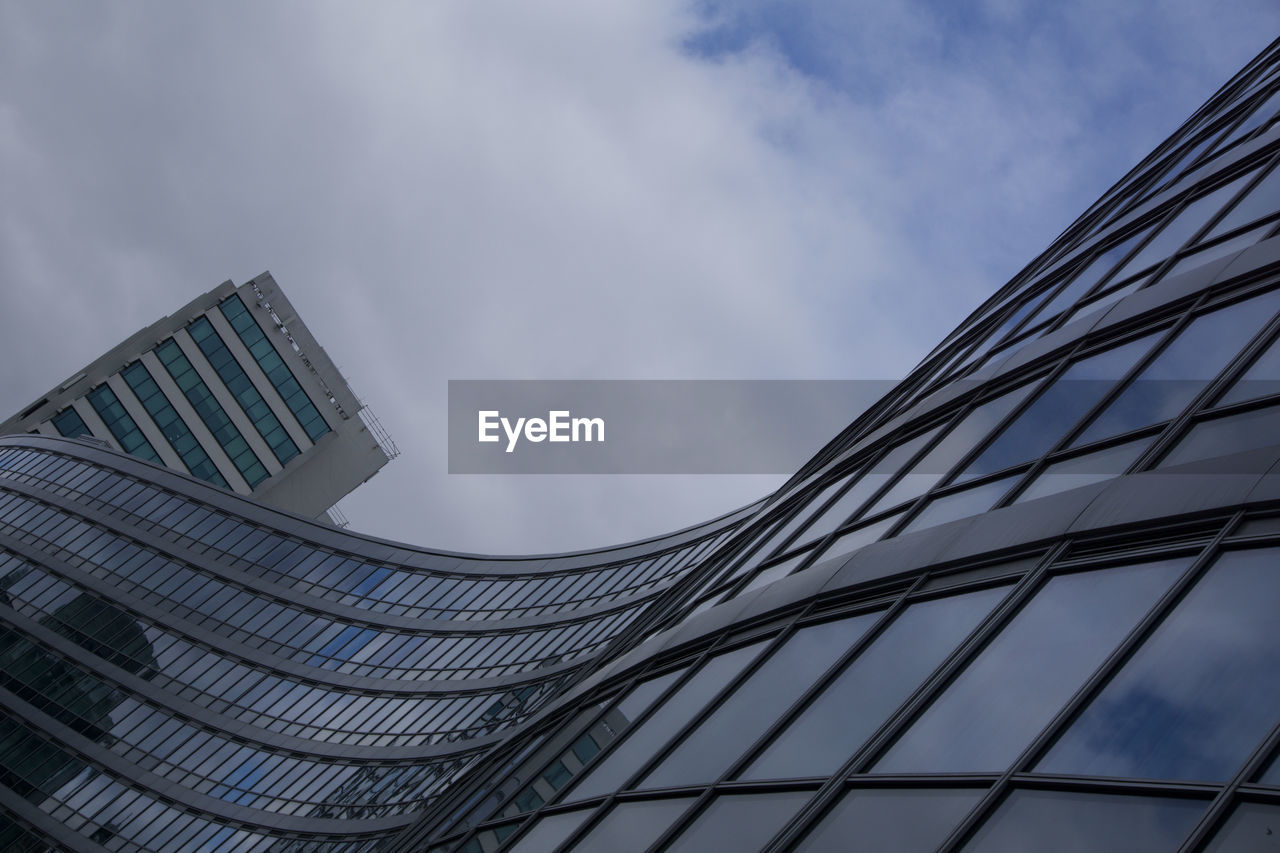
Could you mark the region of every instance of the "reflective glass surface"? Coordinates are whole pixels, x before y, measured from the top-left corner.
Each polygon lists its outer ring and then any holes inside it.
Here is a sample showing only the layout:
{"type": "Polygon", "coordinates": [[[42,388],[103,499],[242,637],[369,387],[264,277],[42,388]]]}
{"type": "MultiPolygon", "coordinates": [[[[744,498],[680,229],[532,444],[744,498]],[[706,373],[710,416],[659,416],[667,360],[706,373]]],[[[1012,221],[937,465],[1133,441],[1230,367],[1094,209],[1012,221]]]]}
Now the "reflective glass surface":
{"type": "Polygon", "coordinates": [[[1200,316],[1189,325],[1145,367],[1095,419],[1073,443],[1077,446],[1171,418],[1180,413],[1280,308],[1280,289],[1200,316]]]}
{"type": "Polygon", "coordinates": [[[1026,408],[963,473],[959,479],[969,479],[1039,457],[1059,440],[1062,434],[1101,399],[1153,345],[1156,335],[1150,335],[1083,359],[1070,367],[1026,408]]]}
{"type": "Polygon", "coordinates": [[[1207,237],[1212,238],[1280,210],[1280,169],[1273,169],[1262,181],[1253,188],[1210,230],[1207,237]]]}
{"type": "Polygon", "coordinates": [[[615,805],[602,820],[574,845],[574,849],[585,851],[608,851],[612,853],[641,853],[655,841],[693,801],[690,797],[658,800],[625,802],[615,805]]]}
{"type": "Polygon", "coordinates": [[[1244,373],[1223,395],[1219,401],[1220,406],[1280,393],[1280,340],[1272,342],[1244,373]]]}
{"type": "Polygon", "coordinates": [[[1053,577],[875,765],[873,772],[960,772],[1005,770],[1187,565],[1185,558],[1053,577]]]}
{"type": "Polygon", "coordinates": [[[985,512],[1004,496],[1017,480],[1017,475],[1000,479],[931,499],[914,519],[903,529],[903,533],[923,529],[985,512]]]}
{"type": "Polygon", "coordinates": [[[1280,635],[1275,631],[1276,613],[1280,606],[1280,577],[1275,571],[1280,551],[1267,549],[1224,554],[1039,763],[1039,770],[1076,774],[1221,781],[1230,777],[1280,717],[1280,635]]]}
{"type": "Polygon", "coordinates": [[[726,795],[717,797],[703,813],[666,848],[667,853],[703,853],[714,850],[733,851],[749,851],[761,849],[801,807],[812,795],[810,791],[749,795],[726,795]]]}
{"type": "Polygon", "coordinates": [[[1074,457],[1047,466],[1016,499],[1015,503],[1031,500],[1114,478],[1123,473],[1151,443],[1152,439],[1148,437],[1074,457]]]}
{"type": "Polygon", "coordinates": [[[1206,802],[1196,800],[1051,791],[1019,790],[1013,792],[962,850],[986,853],[1025,853],[1032,850],[1041,853],[1167,853],[1176,849],[1206,808],[1206,802]]]}
{"type": "Polygon", "coordinates": [[[831,851],[848,851],[852,853],[880,853],[887,850],[896,853],[927,853],[936,849],[985,792],[977,789],[856,789],[849,792],[796,847],[797,853],[827,853],[831,851]]]}
{"type": "Polygon", "coordinates": [[[642,787],[663,787],[714,781],[753,742],[827,669],[871,626],[879,614],[870,613],[851,618],[802,629],[789,639],[744,682],[661,763],[642,781],[642,787]]]}
{"type": "Polygon", "coordinates": [[[1236,806],[1227,820],[1204,849],[1205,853],[1277,853],[1280,849],[1280,805],[1244,802],[1236,806]]]}
{"type": "Polygon", "coordinates": [[[742,778],[804,777],[829,775],[845,762],[885,720],[908,697],[1007,592],[1007,586],[918,603],[909,607],[848,666],[844,669],[745,771],[742,778]]]}
{"type": "Polygon", "coordinates": [[[518,839],[508,850],[512,853],[551,853],[592,813],[592,809],[581,809],[540,818],[531,829],[518,839]]]}
{"type": "Polygon", "coordinates": [[[1280,443],[1280,407],[1271,406],[1229,416],[1210,419],[1198,423],[1184,437],[1160,462],[1159,467],[1167,467],[1280,443]]]}
{"type": "Polygon", "coordinates": [[[671,696],[636,730],[587,774],[570,792],[570,799],[581,799],[613,791],[621,785],[696,713],[708,702],[761,651],[764,643],[757,643],[713,658],[671,696]]]}

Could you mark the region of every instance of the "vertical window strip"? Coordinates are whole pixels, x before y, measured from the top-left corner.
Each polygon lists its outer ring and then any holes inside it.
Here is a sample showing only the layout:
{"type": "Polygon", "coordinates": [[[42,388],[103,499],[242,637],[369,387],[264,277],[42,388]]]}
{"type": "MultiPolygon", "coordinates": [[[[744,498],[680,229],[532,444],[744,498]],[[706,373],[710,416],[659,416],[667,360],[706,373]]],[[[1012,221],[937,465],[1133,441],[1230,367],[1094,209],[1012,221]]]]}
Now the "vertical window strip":
{"type": "Polygon", "coordinates": [[[186,329],[277,459],[283,466],[300,453],[298,447],[206,317],[202,316],[191,322],[186,329]]]}
{"type": "Polygon", "coordinates": [[[253,356],[273,386],[303,427],[312,442],[330,431],[330,427],[311,401],[289,368],[251,315],[238,294],[234,294],[221,302],[220,311],[253,356]]]}
{"type": "Polygon", "coordinates": [[[173,338],[169,338],[157,346],[154,352],[187,399],[251,488],[255,487],[269,476],[267,471],[189,361],[173,338]]]}
{"type": "Polygon", "coordinates": [[[140,362],[135,362],[120,372],[123,378],[192,475],[225,489],[231,488],[189,428],[164,395],[145,366],[140,362]]]}
{"type": "Polygon", "coordinates": [[[155,450],[125,409],[112,389],[105,383],[96,387],[87,394],[86,398],[103,421],[120,446],[126,453],[160,465],[164,464],[155,450]]]}
{"type": "Polygon", "coordinates": [[[83,435],[91,435],[91,432],[77,411],[70,405],[52,418],[51,422],[63,437],[77,438],[83,435]]]}

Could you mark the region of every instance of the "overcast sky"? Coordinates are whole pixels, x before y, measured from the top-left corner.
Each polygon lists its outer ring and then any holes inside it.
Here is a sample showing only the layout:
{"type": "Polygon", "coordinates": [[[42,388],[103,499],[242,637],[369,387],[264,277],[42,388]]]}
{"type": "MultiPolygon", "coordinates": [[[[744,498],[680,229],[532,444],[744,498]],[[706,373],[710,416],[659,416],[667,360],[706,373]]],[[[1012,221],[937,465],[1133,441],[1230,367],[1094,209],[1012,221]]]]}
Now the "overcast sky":
{"type": "Polygon", "coordinates": [[[355,530],[429,546],[490,553],[566,550],[635,539],[701,521],[759,498],[779,480],[744,476],[448,476],[444,409],[448,378],[900,378],[945,334],[1280,32],[1280,8],[1273,0],[1021,2],[538,0],[534,2],[77,2],[0,0],[0,365],[0,408],[15,412],[126,336],[228,278],[239,283],[270,269],[312,330],[404,452],[342,504],[355,530]]]}

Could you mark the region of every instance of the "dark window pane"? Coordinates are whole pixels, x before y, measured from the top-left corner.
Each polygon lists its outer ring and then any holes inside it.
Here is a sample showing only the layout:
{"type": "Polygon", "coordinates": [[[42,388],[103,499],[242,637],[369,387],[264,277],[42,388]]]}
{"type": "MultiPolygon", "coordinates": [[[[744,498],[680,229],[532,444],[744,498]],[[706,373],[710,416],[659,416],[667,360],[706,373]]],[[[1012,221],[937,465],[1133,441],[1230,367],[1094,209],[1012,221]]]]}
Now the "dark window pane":
{"type": "Polygon", "coordinates": [[[643,782],[644,787],[662,787],[712,781],[719,776],[825,671],[872,625],[879,614],[871,613],[800,630],[781,647],[679,745],[643,782]]]}
{"type": "Polygon", "coordinates": [[[999,422],[1025,398],[1034,385],[1028,384],[980,405],[962,419],[945,437],[894,484],[868,513],[873,514],[924,494],[941,480],[960,459],[981,442],[999,422]]]}
{"type": "Polygon", "coordinates": [[[1149,335],[1142,338],[1097,354],[1074,364],[1021,413],[966,470],[959,479],[969,479],[1039,457],[1105,395],[1154,343],[1156,335],[1149,335]]]}
{"type": "Polygon", "coordinates": [[[963,849],[988,853],[1024,853],[1029,850],[1050,853],[1145,853],[1166,853],[1176,849],[1205,809],[1204,801],[1064,792],[1020,790],[1014,792],[963,849]]]}
{"type": "Polygon", "coordinates": [[[1280,549],[1233,552],[1224,555],[1078,719],[1039,765],[1048,772],[1171,779],[1224,780],[1230,777],[1280,717],[1280,634],[1275,629],[1280,602],[1280,579],[1275,570],[1280,549]]]}
{"type": "Polygon", "coordinates": [[[1073,444],[1077,446],[1151,424],[1170,419],[1181,412],[1280,308],[1280,289],[1221,309],[1196,318],[1146,367],[1094,421],[1073,444]]]}
{"type": "Polygon", "coordinates": [[[1151,443],[1152,439],[1147,437],[1072,458],[1049,465],[1016,499],[1015,503],[1030,500],[1117,477],[1125,471],[1151,443]]]}
{"type": "Polygon", "coordinates": [[[1275,853],[1280,850],[1280,806],[1258,803],[1241,803],[1235,809],[1227,821],[1205,848],[1205,853],[1275,853]]]}
{"type": "Polygon", "coordinates": [[[914,604],[908,608],[865,650],[844,670],[744,773],[744,778],[769,778],[823,776],[835,771],[924,680],[1007,592],[1007,586],[914,604]]]}
{"type": "Polygon", "coordinates": [[[592,809],[582,809],[543,817],[536,822],[532,828],[509,848],[510,853],[550,853],[557,847],[592,813],[592,809]]]}
{"type": "Polygon", "coordinates": [[[968,789],[936,790],[854,790],[846,795],[796,849],[797,853],[826,853],[830,851],[846,851],[850,853],[928,853],[936,848],[978,801],[984,791],[968,789]]]}
{"type": "Polygon", "coordinates": [[[1201,422],[1192,429],[1187,434],[1160,463],[1159,467],[1167,467],[1222,455],[1254,449],[1280,443],[1280,407],[1271,406],[1267,408],[1201,422]]]}
{"type": "Polygon", "coordinates": [[[1117,273],[1118,280],[1161,261],[1181,248],[1195,232],[1217,213],[1224,203],[1238,191],[1246,178],[1242,177],[1190,203],[1180,212],[1117,273]]]}
{"type": "Polygon", "coordinates": [[[1273,169],[1271,173],[1266,177],[1238,202],[1232,209],[1209,233],[1208,237],[1213,237],[1280,210],[1280,169],[1273,169]]]}
{"type": "Polygon", "coordinates": [[[575,849],[583,851],[608,851],[612,853],[641,853],[657,839],[692,802],[692,798],[670,799],[619,803],[597,825],[575,844],[575,849]]]}
{"type": "Polygon", "coordinates": [[[705,853],[709,851],[750,851],[760,849],[800,808],[813,794],[807,791],[778,793],[767,795],[730,795],[717,797],[705,811],[666,849],[667,853],[705,853]]]}
{"type": "Polygon", "coordinates": [[[877,772],[978,772],[1004,770],[1112,650],[1186,566],[1187,559],[1177,559],[1056,577],[1051,579],[874,767],[877,772]]]}
{"type": "Polygon", "coordinates": [[[1280,393],[1280,339],[1273,342],[1219,400],[1219,405],[1223,405],[1280,393]]]}
{"type": "Polygon", "coordinates": [[[584,798],[614,791],[663,745],[671,736],[702,708],[761,651],[764,643],[757,643],[713,658],[634,731],[612,752],[593,768],[571,792],[571,798],[584,798]]]}
{"type": "Polygon", "coordinates": [[[1019,476],[1007,477],[939,497],[931,499],[916,517],[901,532],[909,532],[972,516],[987,511],[1002,497],[1006,494],[1019,476]]]}

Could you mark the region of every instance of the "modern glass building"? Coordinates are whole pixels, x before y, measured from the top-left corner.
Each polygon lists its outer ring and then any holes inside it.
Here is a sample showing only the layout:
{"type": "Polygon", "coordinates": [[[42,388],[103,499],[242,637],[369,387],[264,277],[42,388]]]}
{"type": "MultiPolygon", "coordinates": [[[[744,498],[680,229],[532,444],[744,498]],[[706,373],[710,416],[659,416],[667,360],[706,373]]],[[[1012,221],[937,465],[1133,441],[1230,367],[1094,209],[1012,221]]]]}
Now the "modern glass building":
{"type": "Polygon", "coordinates": [[[335,503],[371,477],[399,452],[373,415],[356,396],[268,272],[236,287],[229,281],[189,302],[175,313],[141,329],[0,425],[0,434],[29,433],[93,439],[105,445],[289,511],[346,524],[335,503]]]}
{"type": "Polygon", "coordinates": [[[1276,849],[1280,803],[1280,203],[1280,41],[1233,80],[773,496],[725,517],[654,540],[581,554],[499,558],[443,553],[338,531],[112,450],[49,435],[0,438],[0,739],[0,837],[14,850],[618,851],[667,850],[1262,851],[1276,849]]]}

